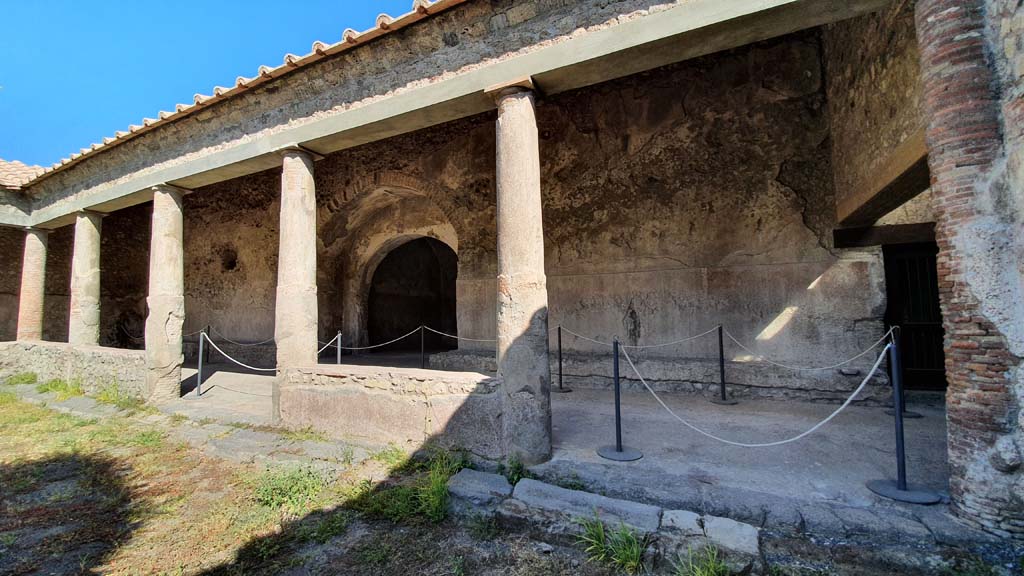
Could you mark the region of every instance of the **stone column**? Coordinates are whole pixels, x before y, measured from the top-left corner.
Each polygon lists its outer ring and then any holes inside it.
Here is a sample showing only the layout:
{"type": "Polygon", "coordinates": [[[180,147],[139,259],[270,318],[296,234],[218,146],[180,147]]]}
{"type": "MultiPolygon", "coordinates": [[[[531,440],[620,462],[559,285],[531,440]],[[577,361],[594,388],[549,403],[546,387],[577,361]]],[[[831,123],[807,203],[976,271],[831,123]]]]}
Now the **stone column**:
{"type": "Polygon", "coordinates": [[[300,366],[316,365],[317,337],[316,232],[315,192],[313,173],[313,156],[302,149],[290,148],[282,152],[283,160],[279,240],[278,275],[275,310],[275,333],[278,369],[300,366]]]}
{"type": "Polygon", "coordinates": [[[525,80],[517,85],[501,87],[489,92],[496,98],[498,113],[496,132],[497,243],[498,257],[497,300],[497,361],[499,374],[503,379],[503,403],[502,424],[506,455],[516,455],[526,463],[536,463],[549,459],[551,452],[550,371],[548,355],[548,305],[544,264],[544,247],[538,137],[532,84],[525,80]]]}
{"type": "Polygon", "coordinates": [[[17,329],[17,340],[22,341],[41,340],[43,331],[45,270],[48,236],[48,230],[28,229],[26,233],[22,264],[22,272],[19,302],[17,329]]]}
{"type": "Polygon", "coordinates": [[[82,211],[77,214],[75,228],[71,280],[69,335],[68,342],[73,345],[99,345],[100,299],[100,258],[102,214],[89,211],[82,211]]]}
{"type": "Polygon", "coordinates": [[[167,185],[160,185],[153,188],[153,206],[149,264],[149,288],[147,300],[148,312],[145,328],[145,350],[147,371],[146,382],[149,401],[156,404],[180,398],[181,370],[183,362],[182,335],[184,316],[183,220],[182,199],[184,191],[167,185]]]}
{"type": "Polygon", "coordinates": [[[999,39],[1004,31],[997,4],[1012,12],[1016,3],[979,0],[917,0],[916,25],[920,54],[933,208],[936,218],[937,272],[945,335],[945,360],[947,371],[947,419],[952,509],[959,518],[995,534],[1024,539],[1024,411],[1024,370],[1020,369],[1024,351],[1024,236],[1024,223],[1018,165],[1021,143],[1013,139],[1019,123],[1005,119],[1020,108],[1018,75],[1007,74],[1000,83],[999,72],[1005,69],[1016,41],[999,39]],[[1010,97],[1001,105],[1001,93],[1010,97]]]}

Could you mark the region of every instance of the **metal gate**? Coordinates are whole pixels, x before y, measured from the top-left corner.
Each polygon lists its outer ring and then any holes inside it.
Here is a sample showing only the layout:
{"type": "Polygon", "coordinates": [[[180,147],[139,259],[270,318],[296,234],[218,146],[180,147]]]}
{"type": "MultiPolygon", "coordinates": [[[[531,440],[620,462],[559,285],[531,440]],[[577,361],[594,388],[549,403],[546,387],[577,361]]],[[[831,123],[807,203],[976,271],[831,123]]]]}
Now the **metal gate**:
{"type": "Polygon", "coordinates": [[[940,310],[936,270],[937,245],[933,243],[915,243],[883,246],[888,303],[886,313],[886,324],[900,327],[903,358],[903,373],[905,385],[909,388],[931,390],[944,390],[946,386],[944,359],[942,318],[940,310]]]}

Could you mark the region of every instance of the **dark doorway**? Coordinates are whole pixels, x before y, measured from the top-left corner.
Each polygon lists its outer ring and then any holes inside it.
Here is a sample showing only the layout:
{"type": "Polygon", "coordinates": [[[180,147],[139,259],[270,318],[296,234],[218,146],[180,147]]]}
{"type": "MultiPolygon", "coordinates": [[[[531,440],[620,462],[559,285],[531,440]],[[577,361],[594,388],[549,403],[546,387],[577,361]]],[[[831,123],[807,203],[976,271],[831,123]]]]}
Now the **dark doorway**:
{"type": "MultiPolygon", "coordinates": [[[[370,345],[387,342],[423,325],[448,334],[457,334],[456,313],[456,297],[457,257],[453,250],[444,243],[432,238],[421,238],[405,243],[388,253],[375,270],[369,291],[367,328],[370,345]]],[[[457,341],[426,331],[425,344],[428,351],[457,349],[457,341]]],[[[379,350],[387,351],[420,349],[420,336],[416,334],[379,350]]]]}
{"type": "Polygon", "coordinates": [[[883,246],[888,303],[886,313],[886,324],[900,328],[903,357],[903,375],[906,388],[926,390],[944,390],[946,386],[944,363],[942,316],[940,311],[936,267],[937,244],[932,242],[883,246]]]}

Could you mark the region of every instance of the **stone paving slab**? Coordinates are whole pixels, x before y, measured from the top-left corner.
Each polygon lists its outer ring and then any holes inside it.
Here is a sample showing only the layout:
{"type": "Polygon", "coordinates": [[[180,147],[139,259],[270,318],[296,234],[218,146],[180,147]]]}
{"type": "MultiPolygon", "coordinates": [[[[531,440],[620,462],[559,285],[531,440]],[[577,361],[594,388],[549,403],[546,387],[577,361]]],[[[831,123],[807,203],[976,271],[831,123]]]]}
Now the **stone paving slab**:
{"type": "Polygon", "coordinates": [[[455,502],[481,507],[490,507],[500,502],[511,495],[513,491],[513,487],[503,475],[483,472],[466,468],[460,471],[450,478],[448,482],[449,492],[455,502]]]}
{"type": "Polygon", "coordinates": [[[656,506],[625,500],[616,499],[584,491],[572,490],[530,479],[522,479],[516,485],[513,491],[513,498],[521,502],[528,508],[560,514],[572,518],[593,518],[595,513],[605,522],[614,525],[620,522],[644,532],[653,532],[659,529],[662,509],[656,506]]]}

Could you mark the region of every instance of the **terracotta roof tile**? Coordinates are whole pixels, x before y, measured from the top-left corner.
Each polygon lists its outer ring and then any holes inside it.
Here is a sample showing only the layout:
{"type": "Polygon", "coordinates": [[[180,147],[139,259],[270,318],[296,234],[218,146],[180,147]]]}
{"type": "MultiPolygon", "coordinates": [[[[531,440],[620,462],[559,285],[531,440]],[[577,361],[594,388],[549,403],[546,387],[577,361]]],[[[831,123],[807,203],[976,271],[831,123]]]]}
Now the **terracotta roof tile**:
{"type": "Polygon", "coordinates": [[[44,171],[44,167],[27,165],[19,161],[7,161],[0,158],[0,187],[11,188],[15,188],[19,187],[33,179],[44,171]]]}
{"type": "MultiPolygon", "coordinates": [[[[263,65],[258,68],[256,76],[249,78],[240,75],[232,88],[214,87],[212,95],[195,94],[191,104],[177,104],[173,112],[159,111],[156,119],[144,118],[141,125],[130,125],[127,131],[117,131],[114,136],[104,138],[102,143],[83,148],[80,153],[74,153],[49,167],[28,167],[18,162],[5,164],[18,164],[31,171],[18,178],[19,186],[27,185],[74,164],[86,157],[114,146],[156,127],[182,118],[212,103],[227,99],[297,69],[313,63],[325,57],[358,47],[373,39],[408,26],[433,15],[468,1],[464,0],[414,0],[411,11],[398,17],[381,14],[376,18],[375,27],[361,32],[345,28],[341,40],[335,43],[313,42],[310,53],[301,56],[286,54],[281,65],[274,67],[263,65]]],[[[0,159],[0,185],[6,185],[7,171],[0,159]]]]}

